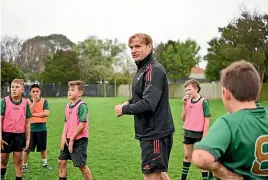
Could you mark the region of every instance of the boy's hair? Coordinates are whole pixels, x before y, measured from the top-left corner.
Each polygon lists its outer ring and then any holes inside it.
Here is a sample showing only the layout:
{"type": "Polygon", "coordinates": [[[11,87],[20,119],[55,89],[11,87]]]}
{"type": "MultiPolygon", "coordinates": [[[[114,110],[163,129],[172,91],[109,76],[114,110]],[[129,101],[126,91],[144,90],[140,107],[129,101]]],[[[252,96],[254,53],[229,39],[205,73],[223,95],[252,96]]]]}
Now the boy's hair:
{"type": "Polygon", "coordinates": [[[141,39],[141,43],[145,43],[143,44],[147,45],[151,44],[152,46],[153,41],[150,35],[143,33],[138,33],[134,34],[130,37],[128,43],[128,45],[129,47],[132,42],[134,38],[135,39],[137,37],[141,39]]]}
{"type": "Polygon", "coordinates": [[[84,82],[80,80],[76,80],[74,81],[70,81],[68,82],[68,86],[77,86],[79,90],[83,92],[84,90],[84,82]]]}
{"type": "Polygon", "coordinates": [[[37,89],[41,90],[40,86],[37,84],[32,84],[30,87],[30,91],[34,88],[39,88],[37,89]]]}
{"type": "Polygon", "coordinates": [[[21,84],[24,88],[24,80],[22,79],[15,79],[11,82],[14,83],[16,83],[21,84]]]}
{"type": "Polygon", "coordinates": [[[257,71],[254,66],[250,63],[245,61],[246,60],[242,60],[233,63],[221,71],[221,77],[220,79],[222,86],[229,90],[231,92],[235,99],[242,102],[247,101],[255,101],[258,97],[260,89],[260,77],[257,71]]]}
{"type": "Polygon", "coordinates": [[[200,83],[196,80],[195,79],[191,79],[191,80],[186,81],[184,85],[185,88],[190,85],[191,85],[195,88],[198,88],[198,94],[200,92],[201,88],[200,83]]]}

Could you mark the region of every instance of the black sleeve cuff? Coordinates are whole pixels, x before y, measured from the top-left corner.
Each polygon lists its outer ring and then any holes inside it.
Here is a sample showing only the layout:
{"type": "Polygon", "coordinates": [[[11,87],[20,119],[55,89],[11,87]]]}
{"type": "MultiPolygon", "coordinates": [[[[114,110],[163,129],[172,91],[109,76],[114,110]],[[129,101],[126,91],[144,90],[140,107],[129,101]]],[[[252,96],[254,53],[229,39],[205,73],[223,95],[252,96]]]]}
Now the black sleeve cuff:
{"type": "MultiPolygon", "coordinates": [[[[129,106],[128,105],[124,105],[122,108],[122,113],[125,114],[130,114],[129,110],[129,106]]],[[[131,104],[130,101],[129,103],[131,104]]]]}
{"type": "Polygon", "coordinates": [[[128,100],[129,104],[132,104],[132,99],[130,99],[128,100]]]}

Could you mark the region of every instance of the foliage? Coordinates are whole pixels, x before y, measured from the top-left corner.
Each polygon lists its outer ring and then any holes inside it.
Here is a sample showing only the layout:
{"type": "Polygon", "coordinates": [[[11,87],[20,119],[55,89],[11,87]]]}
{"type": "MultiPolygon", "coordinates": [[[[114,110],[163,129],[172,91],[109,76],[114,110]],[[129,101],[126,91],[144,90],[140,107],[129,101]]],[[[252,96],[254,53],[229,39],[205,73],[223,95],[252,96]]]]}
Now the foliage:
{"type": "Polygon", "coordinates": [[[160,43],[155,49],[155,50],[154,54],[157,59],[165,68],[168,74],[169,79],[174,82],[179,79],[190,76],[191,68],[195,66],[199,63],[200,59],[200,57],[198,54],[200,48],[194,40],[189,39],[184,42],[178,41],[173,41],[169,40],[166,44],[160,43]]]}
{"type": "Polygon", "coordinates": [[[17,67],[13,64],[8,62],[2,61],[1,62],[1,86],[3,87],[5,85],[9,86],[11,84],[12,80],[16,78],[21,79],[25,79],[25,77],[23,71],[19,68],[17,67]]]}
{"type": "Polygon", "coordinates": [[[69,50],[65,51],[61,50],[59,50],[53,55],[47,56],[47,58],[45,62],[45,69],[43,73],[42,74],[42,79],[44,80],[44,84],[45,83],[67,84],[69,80],[76,80],[80,78],[80,68],[79,59],[76,54],[75,52],[69,50]]]}
{"type": "Polygon", "coordinates": [[[241,16],[238,18],[236,18],[225,27],[218,29],[222,36],[219,38],[213,38],[209,43],[208,53],[204,59],[208,61],[206,71],[206,75],[209,80],[219,80],[219,74],[220,70],[224,68],[233,62],[239,60],[243,59],[252,63],[256,68],[259,73],[261,78],[261,83],[265,78],[265,73],[268,68],[268,14],[262,14],[252,13],[252,14],[248,11],[243,10],[241,16]]]}

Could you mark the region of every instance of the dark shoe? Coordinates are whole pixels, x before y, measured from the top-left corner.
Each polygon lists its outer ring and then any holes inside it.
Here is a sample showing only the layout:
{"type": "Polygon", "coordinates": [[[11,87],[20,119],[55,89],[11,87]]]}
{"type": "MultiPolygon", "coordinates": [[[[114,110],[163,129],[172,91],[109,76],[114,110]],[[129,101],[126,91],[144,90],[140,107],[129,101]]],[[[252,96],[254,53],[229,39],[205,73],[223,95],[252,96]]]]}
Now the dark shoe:
{"type": "Polygon", "coordinates": [[[53,168],[47,164],[42,166],[47,169],[52,170],[53,168]]]}

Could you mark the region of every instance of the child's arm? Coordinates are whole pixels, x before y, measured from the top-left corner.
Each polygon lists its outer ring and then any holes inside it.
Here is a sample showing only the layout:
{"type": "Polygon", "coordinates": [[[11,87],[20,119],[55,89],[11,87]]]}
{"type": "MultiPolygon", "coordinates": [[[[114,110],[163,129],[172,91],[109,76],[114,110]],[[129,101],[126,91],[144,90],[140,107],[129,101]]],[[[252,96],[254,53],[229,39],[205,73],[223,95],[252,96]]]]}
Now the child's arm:
{"type": "Polygon", "coordinates": [[[225,120],[221,118],[218,118],[214,123],[207,134],[202,141],[195,143],[194,148],[192,155],[192,163],[201,169],[206,170],[213,172],[215,176],[221,179],[232,179],[227,177],[237,177],[233,179],[237,179],[238,175],[225,168],[218,160],[224,155],[228,148],[230,144],[232,138],[231,131],[229,126],[225,120]]]}
{"type": "Polygon", "coordinates": [[[29,146],[30,142],[30,120],[28,117],[26,120],[25,126],[26,140],[26,145],[25,150],[27,150],[29,146]]]}
{"type": "Polygon", "coordinates": [[[187,103],[186,99],[185,101],[183,97],[182,103],[183,101],[182,112],[181,117],[182,121],[185,121],[187,112],[186,111],[186,107],[187,103]]]}
{"type": "Polygon", "coordinates": [[[30,99],[27,100],[29,101],[27,101],[29,105],[29,106],[32,113],[37,103],[37,100],[36,102],[34,97],[32,100],[34,101],[31,103],[30,104],[30,99]]]}
{"type": "Polygon", "coordinates": [[[3,116],[1,115],[0,129],[0,139],[2,142],[2,128],[3,116]]]}
{"type": "Polygon", "coordinates": [[[30,141],[30,119],[32,115],[30,107],[28,103],[27,102],[26,113],[26,120],[25,125],[26,141],[26,145],[25,149],[28,149],[30,141]]]}
{"type": "Polygon", "coordinates": [[[207,170],[213,173],[214,175],[215,176],[220,179],[232,179],[234,180],[243,179],[243,177],[227,169],[227,168],[217,161],[216,161],[214,156],[207,151],[206,150],[198,149],[196,150],[195,150],[192,157],[194,163],[198,168],[207,170]]]}
{"type": "Polygon", "coordinates": [[[44,112],[38,113],[32,113],[32,116],[37,117],[48,117],[49,113],[49,110],[44,110],[44,112]]]}
{"type": "Polygon", "coordinates": [[[1,114],[0,129],[0,134],[1,148],[4,149],[4,144],[7,145],[9,144],[7,143],[3,140],[2,139],[2,126],[4,117],[6,104],[5,103],[5,99],[2,99],[1,104],[1,114]]]}
{"type": "Polygon", "coordinates": [[[204,100],[202,106],[203,106],[204,120],[204,125],[203,134],[203,138],[205,137],[209,129],[210,125],[210,118],[211,116],[210,109],[209,105],[208,100],[204,100]]]}
{"type": "MultiPolygon", "coordinates": [[[[44,117],[48,117],[49,115],[49,109],[47,100],[45,98],[44,102],[44,106],[43,107],[44,111],[39,113],[32,113],[32,116],[38,117],[42,117],[40,118],[44,117]]],[[[33,102],[36,104],[36,103],[34,100],[33,102]]],[[[34,106],[33,107],[34,109],[34,106]]]]}
{"type": "Polygon", "coordinates": [[[86,122],[79,122],[79,123],[78,127],[77,127],[75,132],[70,139],[70,141],[74,141],[79,134],[81,134],[81,133],[85,127],[86,126],[86,122]]]}
{"type": "Polygon", "coordinates": [[[203,132],[203,137],[202,137],[203,139],[206,135],[209,129],[210,123],[210,118],[209,117],[205,117],[204,127],[203,132]]]}
{"type": "Polygon", "coordinates": [[[1,102],[1,120],[0,124],[1,122],[0,126],[1,136],[1,141],[2,139],[2,124],[5,112],[5,105],[6,107],[5,99],[2,99],[1,102]]]}
{"type": "Polygon", "coordinates": [[[88,109],[86,104],[81,104],[78,109],[78,113],[79,123],[78,127],[77,127],[75,132],[70,139],[70,141],[74,141],[78,135],[82,133],[83,130],[86,126],[87,121],[88,109]]]}
{"type": "Polygon", "coordinates": [[[64,150],[64,146],[66,143],[66,132],[67,128],[66,117],[65,120],[63,131],[62,134],[60,148],[62,152],[64,150]]]}
{"type": "Polygon", "coordinates": [[[77,127],[75,132],[70,139],[68,146],[69,152],[72,153],[73,151],[73,145],[75,140],[78,135],[82,132],[86,125],[86,122],[79,122],[79,123],[78,127],[77,127]]]}
{"type": "Polygon", "coordinates": [[[62,135],[62,139],[66,139],[66,135],[67,127],[67,123],[65,121],[63,130],[62,135]]]}

